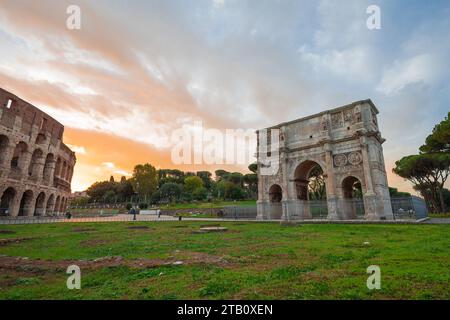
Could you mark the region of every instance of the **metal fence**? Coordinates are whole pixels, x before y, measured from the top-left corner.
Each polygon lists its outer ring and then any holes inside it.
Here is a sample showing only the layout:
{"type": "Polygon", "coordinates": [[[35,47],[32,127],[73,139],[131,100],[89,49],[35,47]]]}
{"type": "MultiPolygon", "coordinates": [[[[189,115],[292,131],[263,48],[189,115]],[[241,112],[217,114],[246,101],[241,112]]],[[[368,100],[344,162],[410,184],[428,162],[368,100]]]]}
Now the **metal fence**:
{"type": "Polygon", "coordinates": [[[399,197],[391,198],[391,202],[393,214],[394,214],[394,218],[399,219],[421,219],[427,217],[428,215],[427,207],[424,199],[414,196],[409,197],[399,197]]]}
{"type": "Polygon", "coordinates": [[[257,207],[255,206],[250,205],[248,206],[225,206],[222,210],[222,215],[218,217],[220,217],[226,219],[256,219],[257,213],[257,207]]]}
{"type": "Polygon", "coordinates": [[[119,215],[121,216],[98,217],[86,218],[88,217],[79,217],[81,218],[74,217],[69,219],[64,216],[56,217],[14,217],[16,218],[8,217],[0,217],[0,225],[19,224],[32,224],[55,223],[72,223],[95,222],[131,222],[135,221],[140,222],[148,222],[152,221],[156,222],[161,221],[177,221],[180,219],[177,217],[164,216],[156,217],[158,216],[138,215],[136,216],[136,220],[132,220],[134,219],[133,215],[119,215]]]}
{"type": "MultiPolygon", "coordinates": [[[[127,214],[87,217],[74,215],[70,220],[65,215],[41,216],[35,216],[29,217],[23,216],[13,217],[0,215],[0,224],[24,224],[41,223],[64,222],[121,222],[133,221],[133,215],[127,214]]],[[[425,202],[422,198],[413,196],[411,197],[391,198],[391,203],[394,216],[394,219],[419,219],[427,217],[427,208],[425,202]]],[[[328,212],[328,206],[326,201],[299,201],[289,206],[289,218],[293,220],[302,218],[319,220],[327,218],[328,212]]],[[[256,220],[257,214],[257,209],[256,205],[248,205],[246,206],[227,206],[222,209],[222,213],[218,215],[218,219],[235,219],[256,220]]],[[[345,199],[336,204],[346,211],[347,219],[355,219],[360,220],[364,219],[364,203],[363,199],[345,199]]],[[[155,215],[136,215],[137,221],[175,221],[181,218],[175,216],[163,215],[159,217],[155,215]]],[[[281,210],[281,205],[272,207],[276,211],[272,219],[282,219],[281,210]]],[[[198,221],[203,219],[195,218],[187,218],[183,217],[182,220],[198,221]]]]}

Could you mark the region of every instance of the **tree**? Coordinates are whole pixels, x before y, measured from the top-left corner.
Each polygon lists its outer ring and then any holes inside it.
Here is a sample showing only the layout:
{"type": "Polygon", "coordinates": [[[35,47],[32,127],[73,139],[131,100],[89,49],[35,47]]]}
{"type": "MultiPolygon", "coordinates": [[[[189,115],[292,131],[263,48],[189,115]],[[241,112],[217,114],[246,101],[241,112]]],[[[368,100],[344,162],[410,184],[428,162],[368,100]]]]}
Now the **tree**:
{"type": "Polygon", "coordinates": [[[105,194],[109,191],[115,192],[115,184],[108,181],[102,181],[100,182],[96,182],[89,187],[86,191],[88,196],[94,201],[100,202],[105,200],[105,194]]]}
{"type": "Polygon", "coordinates": [[[390,198],[391,197],[410,197],[411,195],[410,193],[406,192],[399,192],[397,188],[392,187],[388,187],[389,189],[390,198]]]}
{"type": "Polygon", "coordinates": [[[160,187],[166,183],[172,182],[173,183],[182,184],[184,183],[185,173],[179,170],[175,169],[161,169],[157,171],[158,175],[159,185],[160,187]]]}
{"type": "Polygon", "coordinates": [[[434,127],[431,134],[425,139],[425,144],[420,147],[420,151],[423,153],[446,152],[450,152],[450,111],[446,118],[434,127]]]}
{"type": "Polygon", "coordinates": [[[161,200],[161,194],[159,190],[155,192],[151,195],[150,200],[150,204],[156,204],[160,202],[161,200]]]}
{"type": "Polygon", "coordinates": [[[126,177],[124,176],[122,176],[120,180],[120,183],[123,183],[127,181],[126,177]]]}
{"type": "Polygon", "coordinates": [[[253,173],[251,174],[245,174],[243,178],[244,182],[244,186],[246,187],[248,194],[252,197],[256,198],[258,186],[258,179],[257,174],[253,173]]]}
{"type": "Polygon", "coordinates": [[[115,183],[113,182],[115,182],[114,178],[115,177],[111,175],[110,178],[109,182],[115,183]]]}
{"type": "Polygon", "coordinates": [[[197,176],[201,178],[203,182],[204,187],[205,187],[208,189],[212,188],[211,187],[212,178],[211,180],[212,174],[208,171],[198,171],[197,174],[197,176]]]}
{"type": "Polygon", "coordinates": [[[404,157],[395,163],[395,168],[393,168],[393,172],[402,177],[412,182],[415,189],[421,193],[433,211],[445,212],[446,208],[443,195],[443,189],[450,172],[450,153],[431,153],[427,154],[412,155],[404,157]]]}
{"type": "Polygon", "coordinates": [[[236,185],[240,186],[241,187],[243,186],[244,178],[243,174],[238,172],[234,172],[224,176],[224,179],[231,182],[236,185]]]}
{"type": "Polygon", "coordinates": [[[219,181],[223,179],[227,174],[228,174],[230,173],[224,170],[222,170],[220,169],[215,171],[216,180],[219,181]]]}
{"type": "Polygon", "coordinates": [[[185,179],[185,184],[184,189],[186,193],[191,193],[191,195],[193,191],[198,188],[203,187],[203,182],[201,178],[197,176],[190,176],[185,179]]]}
{"type": "Polygon", "coordinates": [[[257,172],[257,167],[258,169],[257,163],[253,163],[249,165],[248,168],[250,171],[256,174],[257,172]]]}
{"type": "Polygon", "coordinates": [[[172,202],[179,199],[182,193],[182,185],[176,184],[178,183],[172,183],[171,182],[164,184],[159,190],[160,194],[160,198],[172,202]]]}
{"type": "MultiPolygon", "coordinates": [[[[134,193],[134,190],[132,184],[130,180],[126,180],[121,179],[121,182],[117,184],[117,188],[116,188],[119,199],[119,201],[126,201],[127,199],[131,199],[134,193]]],[[[121,177],[124,178],[126,177],[121,177]]]]}
{"type": "Polygon", "coordinates": [[[140,197],[148,196],[149,197],[155,192],[158,186],[158,179],[155,167],[148,163],[141,165],[143,164],[136,165],[133,171],[133,175],[130,180],[134,190],[138,193],[140,197]]]}
{"type": "Polygon", "coordinates": [[[199,201],[205,200],[208,194],[208,190],[204,187],[198,187],[200,188],[196,188],[192,193],[192,197],[196,200],[200,200],[199,201]]]}

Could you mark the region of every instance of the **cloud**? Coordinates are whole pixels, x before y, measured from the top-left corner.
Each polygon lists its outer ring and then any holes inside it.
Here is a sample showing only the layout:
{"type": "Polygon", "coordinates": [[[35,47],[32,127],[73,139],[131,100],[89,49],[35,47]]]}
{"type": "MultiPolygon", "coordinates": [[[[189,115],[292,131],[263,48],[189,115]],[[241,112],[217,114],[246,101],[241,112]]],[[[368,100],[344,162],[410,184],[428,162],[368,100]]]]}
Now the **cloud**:
{"type": "Polygon", "coordinates": [[[86,149],[84,147],[80,146],[73,145],[69,144],[66,143],[67,146],[73,151],[77,154],[79,154],[86,155],[87,153],[86,149]]]}
{"type": "Polygon", "coordinates": [[[115,164],[111,162],[102,162],[101,165],[109,169],[113,169],[115,168],[115,164]]]}
{"type": "Polygon", "coordinates": [[[380,83],[379,84],[376,89],[381,92],[388,95],[399,92],[407,86],[413,84],[431,85],[436,78],[436,74],[440,72],[440,67],[433,55],[429,54],[423,54],[403,61],[396,60],[384,73],[380,83]]]}
{"type": "Polygon", "coordinates": [[[390,164],[400,155],[415,150],[437,121],[448,111],[449,83],[448,71],[450,12],[449,5],[444,3],[429,6],[402,1],[375,1],[382,9],[382,30],[371,31],[366,28],[366,7],[374,1],[349,0],[344,3],[336,1],[204,1],[189,3],[180,0],[143,2],[109,1],[78,1],[82,14],[82,30],[69,31],[65,26],[65,8],[74,1],[48,1],[3,0],[0,9],[0,50],[5,53],[0,56],[0,82],[2,86],[38,106],[65,125],[67,141],[74,146],[83,146],[88,152],[80,157],[77,174],[87,183],[89,173],[97,176],[111,174],[113,169],[97,165],[103,162],[114,162],[116,170],[130,172],[137,161],[150,161],[162,167],[170,167],[170,137],[173,130],[201,119],[206,129],[260,128],[311,114],[357,100],[372,98],[380,109],[380,125],[386,139],[385,156],[390,164]],[[121,148],[128,151],[124,154],[113,142],[122,141],[121,148]],[[414,127],[414,134],[405,134],[410,127],[414,127]],[[139,152],[129,149],[132,144],[139,152]]]}

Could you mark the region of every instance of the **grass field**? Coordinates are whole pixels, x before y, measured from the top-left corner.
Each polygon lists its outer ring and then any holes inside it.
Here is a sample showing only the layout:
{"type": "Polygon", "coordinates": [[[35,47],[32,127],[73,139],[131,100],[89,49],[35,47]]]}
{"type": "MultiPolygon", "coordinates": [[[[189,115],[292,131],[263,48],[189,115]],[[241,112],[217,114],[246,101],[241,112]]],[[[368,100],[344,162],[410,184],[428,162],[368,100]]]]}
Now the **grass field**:
{"type": "Polygon", "coordinates": [[[196,233],[201,224],[209,223],[179,221],[175,222],[105,223],[65,223],[34,225],[0,226],[0,299],[7,299],[388,299],[449,299],[450,241],[450,225],[363,225],[313,224],[297,226],[281,226],[275,223],[252,223],[224,222],[220,224],[230,229],[224,233],[196,233]],[[65,269],[73,263],[81,267],[81,290],[67,290],[65,269]],[[378,265],[381,269],[381,290],[368,290],[366,286],[368,265],[378,265]]]}

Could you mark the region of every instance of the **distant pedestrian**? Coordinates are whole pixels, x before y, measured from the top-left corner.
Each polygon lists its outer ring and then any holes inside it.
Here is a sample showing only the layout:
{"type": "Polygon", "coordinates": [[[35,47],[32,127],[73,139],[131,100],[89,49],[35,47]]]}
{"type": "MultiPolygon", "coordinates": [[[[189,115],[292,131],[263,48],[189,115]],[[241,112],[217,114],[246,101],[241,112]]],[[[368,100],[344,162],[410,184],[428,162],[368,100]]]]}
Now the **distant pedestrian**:
{"type": "Polygon", "coordinates": [[[136,218],[136,210],[133,206],[130,211],[130,214],[133,214],[133,219],[135,222],[136,218]]]}
{"type": "Polygon", "coordinates": [[[72,214],[70,213],[72,212],[68,211],[66,213],[66,217],[67,219],[71,219],[72,214]]]}

